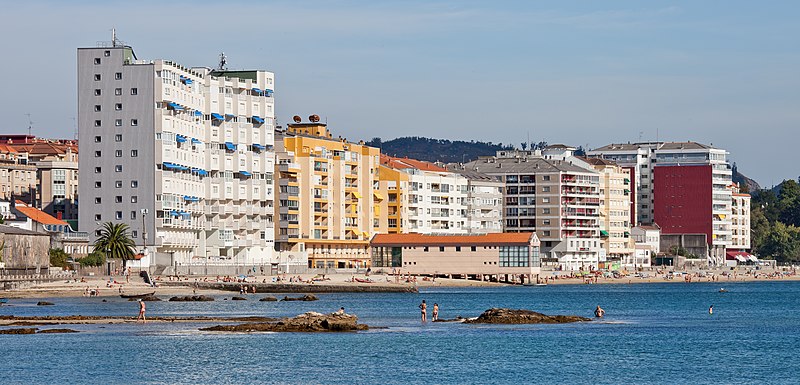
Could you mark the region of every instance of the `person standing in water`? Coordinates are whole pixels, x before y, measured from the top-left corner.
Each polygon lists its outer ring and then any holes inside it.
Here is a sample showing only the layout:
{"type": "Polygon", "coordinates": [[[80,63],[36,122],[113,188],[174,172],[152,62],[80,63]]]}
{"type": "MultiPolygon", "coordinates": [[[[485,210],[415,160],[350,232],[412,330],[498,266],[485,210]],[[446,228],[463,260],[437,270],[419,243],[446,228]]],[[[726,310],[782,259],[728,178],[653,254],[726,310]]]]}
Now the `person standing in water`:
{"type": "Polygon", "coordinates": [[[432,313],[432,321],[437,321],[438,319],[439,307],[438,303],[434,303],[432,313]]]}
{"type": "Polygon", "coordinates": [[[713,305],[710,306],[708,311],[710,315],[713,315],[713,305]]]}
{"type": "Polygon", "coordinates": [[[144,301],[140,299],[139,301],[140,307],[139,314],[137,318],[137,322],[141,319],[142,323],[146,323],[146,316],[145,318],[146,306],[145,301],[144,301]]]}
{"type": "Polygon", "coordinates": [[[601,318],[603,317],[605,313],[604,309],[603,309],[598,305],[595,310],[594,313],[596,318],[601,318]]]}
{"type": "Polygon", "coordinates": [[[427,305],[425,300],[422,300],[422,302],[419,306],[419,307],[421,311],[421,320],[422,322],[426,322],[427,310],[427,305]]]}

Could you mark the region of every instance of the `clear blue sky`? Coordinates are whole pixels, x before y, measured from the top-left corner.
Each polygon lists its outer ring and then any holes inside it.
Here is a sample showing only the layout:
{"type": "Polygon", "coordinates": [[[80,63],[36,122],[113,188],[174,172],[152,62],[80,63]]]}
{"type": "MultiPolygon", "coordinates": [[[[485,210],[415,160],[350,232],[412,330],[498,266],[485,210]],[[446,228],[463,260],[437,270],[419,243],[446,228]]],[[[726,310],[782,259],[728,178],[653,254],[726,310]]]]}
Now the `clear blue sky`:
{"type": "Polygon", "coordinates": [[[222,1],[94,1],[46,2],[4,2],[0,44],[3,85],[0,90],[1,133],[25,132],[31,112],[36,136],[72,137],[76,112],[76,49],[110,39],[112,25],[122,40],[133,46],[141,59],[167,58],[191,66],[214,66],[221,50],[228,55],[230,69],[266,69],[276,72],[276,99],[279,122],[286,123],[292,115],[320,114],[335,133],[351,140],[415,135],[441,138],[492,141],[518,145],[529,135],[532,140],[596,147],[612,142],[660,139],[699,141],[727,149],[744,173],[766,186],[800,175],[795,156],[800,114],[800,1],[395,1],[290,1],[268,2],[222,1]]]}

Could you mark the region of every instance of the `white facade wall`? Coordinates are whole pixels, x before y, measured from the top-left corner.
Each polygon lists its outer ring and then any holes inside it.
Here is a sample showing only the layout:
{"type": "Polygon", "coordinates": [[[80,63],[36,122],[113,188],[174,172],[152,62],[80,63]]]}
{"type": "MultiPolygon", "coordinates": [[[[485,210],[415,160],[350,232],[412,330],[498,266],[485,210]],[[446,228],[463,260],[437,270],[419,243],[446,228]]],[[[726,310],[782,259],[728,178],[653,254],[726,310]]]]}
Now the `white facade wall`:
{"type": "Polygon", "coordinates": [[[478,234],[502,232],[503,186],[502,182],[487,181],[483,180],[469,179],[468,182],[467,213],[467,221],[468,225],[467,232],[470,234],[478,234]]]}
{"type": "Polygon", "coordinates": [[[424,171],[413,169],[401,170],[409,175],[409,191],[405,194],[408,215],[407,232],[425,234],[466,234],[469,229],[468,206],[468,182],[466,178],[458,174],[447,172],[424,171]]]}

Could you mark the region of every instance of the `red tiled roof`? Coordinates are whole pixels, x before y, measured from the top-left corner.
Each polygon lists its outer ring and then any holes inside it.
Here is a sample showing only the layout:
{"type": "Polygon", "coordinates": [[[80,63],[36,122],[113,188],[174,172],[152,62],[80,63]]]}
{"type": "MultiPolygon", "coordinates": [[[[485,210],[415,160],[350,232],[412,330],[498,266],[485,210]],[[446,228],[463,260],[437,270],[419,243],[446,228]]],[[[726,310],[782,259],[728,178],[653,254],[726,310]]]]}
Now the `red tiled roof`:
{"type": "Polygon", "coordinates": [[[20,212],[27,217],[36,222],[46,225],[68,225],[68,223],[64,221],[58,219],[44,212],[33,207],[27,206],[22,201],[17,200],[14,208],[20,212]]]}
{"type": "Polygon", "coordinates": [[[449,171],[432,163],[408,158],[398,158],[382,154],[380,158],[381,164],[397,169],[407,169],[411,168],[425,171],[446,172],[449,171]]]}
{"type": "Polygon", "coordinates": [[[529,245],[534,234],[529,232],[527,233],[493,233],[481,235],[447,235],[441,236],[418,234],[376,234],[369,243],[373,246],[431,246],[464,245],[488,246],[503,245],[529,245]]]}
{"type": "Polygon", "coordinates": [[[18,153],[18,151],[13,147],[9,145],[5,144],[0,144],[0,152],[14,153],[18,153]]]}

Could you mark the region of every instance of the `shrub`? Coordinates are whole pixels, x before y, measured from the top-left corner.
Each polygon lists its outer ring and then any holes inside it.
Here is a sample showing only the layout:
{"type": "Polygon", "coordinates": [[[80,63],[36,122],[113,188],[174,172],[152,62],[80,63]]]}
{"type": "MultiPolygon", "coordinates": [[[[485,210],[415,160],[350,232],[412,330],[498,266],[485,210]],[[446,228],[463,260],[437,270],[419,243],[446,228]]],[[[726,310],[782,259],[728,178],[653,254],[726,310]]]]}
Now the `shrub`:
{"type": "Polygon", "coordinates": [[[78,261],[81,266],[100,266],[104,265],[106,261],[106,257],[104,253],[95,251],[82,258],[78,261]]]}
{"type": "Polygon", "coordinates": [[[70,268],[68,261],[69,255],[63,249],[58,248],[54,249],[49,250],[50,261],[50,265],[54,267],[60,267],[66,270],[70,268]]]}

